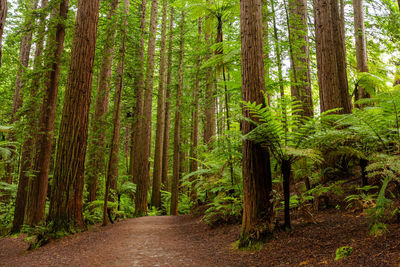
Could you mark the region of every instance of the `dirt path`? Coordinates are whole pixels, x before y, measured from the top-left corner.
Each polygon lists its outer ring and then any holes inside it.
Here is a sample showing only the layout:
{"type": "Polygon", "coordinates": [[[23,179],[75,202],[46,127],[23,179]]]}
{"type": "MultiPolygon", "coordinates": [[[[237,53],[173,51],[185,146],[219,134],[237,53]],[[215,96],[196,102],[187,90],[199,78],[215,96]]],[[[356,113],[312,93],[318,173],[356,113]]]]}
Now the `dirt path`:
{"type": "Polygon", "coordinates": [[[145,217],[127,220],[105,227],[96,227],[89,231],[77,234],[49,244],[35,251],[25,253],[27,245],[22,236],[17,238],[0,238],[0,266],[77,266],[81,267],[88,266],[203,266],[207,267],[222,266],[345,266],[400,266],[400,224],[391,224],[389,234],[379,237],[368,236],[368,221],[364,216],[348,213],[338,213],[327,211],[318,215],[316,224],[305,223],[300,220],[294,220],[292,232],[277,231],[272,240],[264,245],[260,251],[246,252],[231,249],[233,242],[237,240],[241,225],[226,226],[215,229],[210,229],[198,219],[189,216],[177,217],[145,217]],[[340,261],[334,261],[336,249],[343,246],[350,246],[354,248],[354,253],[349,257],[340,261]]]}
{"type": "Polygon", "coordinates": [[[20,238],[0,240],[0,265],[11,266],[59,266],[63,265],[74,266],[212,266],[213,262],[209,258],[209,250],[201,248],[201,244],[188,240],[187,232],[193,225],[194,221],[181,217],[142,217],[121,222],[105,227],[100,227],[88,232],[78,234],[50,244],[33,252],[24,253],[26,246],[20,238]],[[14,242],[14,250],[5,252],[5,246],[10,247],[10,242],[14,242]]]}

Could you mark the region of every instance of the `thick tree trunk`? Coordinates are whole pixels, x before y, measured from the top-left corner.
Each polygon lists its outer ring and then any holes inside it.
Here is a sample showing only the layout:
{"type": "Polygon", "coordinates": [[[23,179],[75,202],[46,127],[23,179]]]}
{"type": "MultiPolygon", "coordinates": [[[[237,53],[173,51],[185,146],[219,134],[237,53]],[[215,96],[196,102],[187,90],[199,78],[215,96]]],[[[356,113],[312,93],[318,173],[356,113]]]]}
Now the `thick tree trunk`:
{"type": "MultiPolygon", "coordinates": [[[[28,190],[33,184],[29,185],[29,177],[32,170],[33,152],[35,137],[36,137],[37,127],[36,117],[37,113],[36,105],[38,104],[34,101],[28,104],[25,112],[27,133],[22,148],[20,173],[14,214],[14,218],[12,232],[14,233],[19,232],[24,222],[26,205],[27,205],[28,190]]],[[[32,82],[30,86],[31,98],[35,99],[38,91],[41,77],[40,73],[42,66],[42,56],[46,23],[44,14],[40,19],[40,23],[38,29],[38,37],[35,54],[32,82]]],[[[47,5],[47,0],[43,0],[41,8],[44,9],[47,5]]]]}
{"type": "MultiPolygon", "coordinates": [[[[363,0],[353,0],[354,16],[354,30],[356,45],[357,71],[362,72],[368,72],[367,55],[367,51],[365,31],[364,20],[363,0]]],[[[356,95],[356,99],[369,98],[370,96],[362,87],[358,87],[358,95],[356,95]]]]}
{"type": "Polygon", "coordinates": [[[0,66],[1,68],[2,56],[2,40],[4,28],[6,20],[7,14],[8,9],[7,0],[0,0],[0,66]]]}
{"type": "Polygon", "coordinates": [[[114,100],[113,123],[113,128],[110,153],[106,183],[106,191],[104,200],[103,219],[103,225],[107,225],[108,221],[107,219],[108,203],[108,199],[114,202],[117,201],[117,197],[114,195],[110,195],[110,189],[112,189],[115,193],[117,189],[118,177],[118,158],[119,154],[120,134],[121,113],[122,107],[122,97],[124,85],[124,76],[126,44],[127,18],[129,14],[129,0],[124,0],[124,20],[123,24],[121,28],[121,33],[122,39],[119,50],[119,60],[117,68],[117,80],[116,84],[114,100]]]}
{"type": "Polygon", "coordinates": [[[162,162],[164,137],[165,131],[164,132],[165,124],[165,99],[166,89],[165,91],[166,83],[167,62],[166,59],[166,36],[167,26],[168,4],[168,0],[163,0],[163,13],[162,18],[160,52],[159,82],[157,110],[157,122],[156,131],[155,150],[154,157],[153,178],[152,197],[151,201],[151,205],[157,208],[161,208],[161,196],[162,174],[162,162]]]}
{"type": "MultiPolygon", "coordinates": [[[[242,151],[243,156],[242,161],[243,183],[243,218],[242,231],[239,246],[242,247],[249,245],[252,239],[262,239],[272,231],[273,211],[272,197],[271,193],[272,189],[272,184],[270,164],[268,151],[259,145],[247,140],[243,140],[242,151]]],[[[263,46],[262,5],[261,0],[241,0],[241,7],[242,64],[242,100],[248,102],[255,102],[258,104],[264,104],[263,91],[265,87],[264,65],[263,54],[263,46]]],[[[242,120],[242,132],[244,135],[250,132],[255,126],[251,124],[248,120],[242,120]]],[[[243,109],[243,116],[246,118],[257,119],[251,117],[250,113],[247,109],[243,109]]]]}
{"type": "Polygon", "coordinates": [[[131,145],[130,166],[129,172],[132,177],[134,183],[137,183],[137,173],[136,173],[138,161],[139,161],[138,155],[140,148],[141,141],[139,136],[140,132],[138,131],[142,128],[143,118],[143,104],[144,82],[144,66],[143,62],[145,61],[144,51],[145,47],[146,24],[146,20],[147,0],[142,0],[139,10],[141,17],[140,31],[141,35],[139,44],[137,48],[136,60],[135,81],[136,102],[135,109],[134,120],[132,126],[131,145]]]}
{"type": "MultiPolygon", "coordinates": [[[[199,143],[199,116],[200,100],[199,96],[200,92],[200,80],[201,58],[200,53],[197,57],[196,68],[197,70],[195,78],[193,93],[193,104],[192,121],[193,123],[191,137],[190,161],[190,172],[194,172],[198,170],[197,150],[199,143]]],[[[192,176],[191,198],[194,202],[197,198],[197,193],[195,189],[196,181],[198,176],[192,176]]],[[[202,23],[202,18],[199,18],[198,23],[198,41],[201,45],[202,23]]]]}
{"type": "MultiPolygon", "coordinates": [[[[215,83],[215,69],[212,67],[208,67],[207,70],[206,79],[205,102],[204,110],[205,114],[204,137],[204,143],[209,146],[211,142],[216,133],[217,124],[216,117],[216,106],[215,83]]],[[[210,29],[212,29],[213,18],[210,13],[205,20],[206,27],[205,38],[206,45],[209,47],[205,59],[207,61],[211,58],[212,54],[210,50],[212,43],[211,34],[210,29]]],[[[207,0],[212,6],[214,0],[207,0]]]]}
{"type": "Polygon", "coordinates": [[[174,19],[174,9],[175,8],[171,7],[170,14],[168,46],[168,63],[167,80],[166,89],[165,118],[164,139],[163,145],[162,168],[162,180],[163,190],[168,191],[169,189],[168,167],[169,159],[168,161],[169,155],[169,150],[170,128],[171,106],[172,77],[172,73],[173,43],[174,19]]]}
{"type": "Polygon", "coordinates": [[[348,89],[346,65],[346,60],[344,42],[344,37],[341,28],[340,18],[338,10],[338,2],[335,0],[314,0],[315,29],[317,62],[318,68],[318,76],[320,91],[320,104],[322,112],[336,108],[343,108],[339,113],[350,113],[352,108],[348,89]]]}
{"type": "Polygon", "coordinates": [[[281,163],[281,170],[283,178],[284,208],[284,225],[286,230],[290,230],[291,228],[290,213],[290,186],[291,166],[291,162],[287,160],[283,160],[281,163]]]}
{"type": "MultiPolygon", "coordinates": [[[[24,33],[22,37],[19,54],[19,63],[18,70],[16,78],[12,110],[11,118],[10,122],[11,124],[19,120],[18,110],[22,107],[23,101],[22,90],[24,87],[26,78],[25,75],[25,70],[28,68],[30,56],[33,32],[33,28],[35,21],[33,17],[30,13],[37,9],[38,5],[38,0],[29,0],[26,2],[27,6],[27,13],[25,19],[23,23],[23,29],[24,33]]],[[[13,163],[8,163],[5,168],[5,176],[2,181],[12,184],[12,174],[14,171],[14,167],[13,163]]],[[[13,129],[9,134],[9,141],[15,142],[16,138],[13,129]]]]}
{"type": "Polygon", "coordinates": [[[96,201],[97,187],[99,177],[104,177],[105,167],[106,141],[107,123],[107,115],[109,108],[109,98],[111,83],[113,57],[114,55],[114,47],[116,32],[116,27],[117,23],[116,18],[116,12],[118,8],[119,0],[112,0],[109,12],[107,18],[108,22],[106,27],[105,36],[105,42],[102,53],[103,57],[100,72],[99,83],[96,100],[94,117],[91,125],[92,131],[92,142],[89,146],[88,158],[87,177],[88,202],[96,201]]]}
{"type": "Polygon", "coordinates": [[[80,229],[84,228],[82,209],[85,158],[87,142],[89,111],[92,83],[93,69],[99,10],[99,0],[80,0],[78,3],[78,11],[76,19],[74,36],[71,53],[71,60],[63,111],[57,148],[56,159],[50,203],[49,221],[53,222],[53,230],[60,230],[64,229],[68,231],[74,228],[80,229]]]}
{"type": "Polygon", "coordinates": [[[38,123],[38,132],[35,144],[35,157],[33,170],[36,172],[34,178],[31,182],[28,198],[27,217],[27,223],[31,225],[36,225],[44,218],[48,185],[48,178],[53,146],[53,133],[57,99],[60,69],[60,65],[64,46],[65,28],[64,22],[67,18],[68,6],[68,1],[62,1],[59,5],[53,12],[49,27],[51,31],[47,41],[47,46],[45,58],[50,59],[46,65],[46,81],[44,85],[44,92],[43,101],[40,108],[38,123]]]}
{"type": "Polygon", "coordinates": [[[288,20],[291,56],[291,77],[293,84],[291,87],[291,96],[302,103],[302,110],[300,113],[301,116],[313,117],[313,107],[311,86],[310,65],[309,50],[308,27],[307,18],[308,14],[307,9],[307,0],[289,0],[289,12],[290,14],[288,20]]]}
{"type": "Polygon", "coordinates": [[[171,191],[171,196],[170,215],[178,216],[179,185],[180,170],[181,161],[180,157],[181,127],[181,111],[180,111],[182,104],[183,77],[184,51],[184,36],[185,14],[183,10],[181,20],[180,46],[179,70],[178,73],[178,85],[176,99],[175,121],[174,128],[175,126],[174,137],[174,146],[173,167],[173,171],[171,191]]]}
{"type": "Polygon", "coordinates": [[[148,196],[147,196],[150,179],[150,164],[149,159],[150,155],[151,135],[152,104],[152,99],[154,76],[155,50],[155,44],[157,29],[158,5],[158,0],[152,0],[149,31],[148,52],[147,54],[146,75],[143,110],[143,122],[138,130],[140,138],[136,140],[138,149],[136,156],[138,160],[135,160],[134,171],[137,175],[137,185],[135,201],[135,215],[142,215],[147,214],[147,210],[148,196]]]}

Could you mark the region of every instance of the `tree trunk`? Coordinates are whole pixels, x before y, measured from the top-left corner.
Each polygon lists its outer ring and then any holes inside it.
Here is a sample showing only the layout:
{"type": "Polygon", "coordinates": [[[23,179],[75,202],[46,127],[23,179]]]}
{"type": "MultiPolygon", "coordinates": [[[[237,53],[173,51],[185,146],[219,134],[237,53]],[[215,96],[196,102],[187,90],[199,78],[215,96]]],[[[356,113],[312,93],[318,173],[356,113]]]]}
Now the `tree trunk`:
{"type": "Polygon", "coordinates": [[[178,85],[176,99],[175,119],[174,144],[173,169],[172,183],[171,190],[171,196],[170,215],[177,216],[178,214],[179,186],[180,174],[181,169],[180,168],[181,160],[180,162],[181,123],[181,111],[180,111],[182,104],[183,77],[184,57],[184,34],[185,18],[185,14],[182,10],[181,24],[180,43],[180,56],[179,60],[178,81],[178,85]]]}
{"type": "Polygon", "coordinates": [[[122,39],[119,50],[119,60],[117,68],[117,79],[114,100],[113,123],[113,130],[111,142],[110,156],[109,161],[108,168],[108,172],[106,182],[106,191],[104,199],[103,220],[103,225],[107,225],[108,221],[107,218],[108,200],[114,201],[113,202],[117,201],[117,197],[114,195],[110,196],[110,188],[116,193],[117,189],[118,175],[118,158],[119,154],[120,132],[121,115],[122,103],[122,96],[124,85],[124,77],[126,42],[127,18],[129,14],[129,0],[124,0],[124,15],[123,24],[121,28],[121,37],[122,39]]]}
{"type": "Polygon", "coordinates": [[[108,21],[105,32],[105,42],[102,53],[103,57],[100,72],[99,83],[96,100],[94,117],[91,125],[92,131],[92,143],[89,145],[87,173],[87,180],[88,202],[96,201],[97,187],[99,177],[104,177],[105,165],[106,143],[107,121],[107,115],[109,108],[109,98],[111,82],[113,57],[114,53],[114,46],[116,33],[117,17],[116,12],[118,8],[119,0],[112,0],[109,12],[107,18],[108,21]]]}
{"type": "MultiPolygon", "coordinates": [[[[190,158],[191,158],[190,163],[190,172],[194,172],[198,170],[197,151],[198,146],[199,142],[199,114],[200,100],[199,96],[201,83],[200,82],[201,56],[199,53],[197,57],[196,67],[195,82],[193,92],[193,107],[192,118],[193,124],[191,136],[191,141],[190,158]]],[[[197,198],[197,193],[195,189],[196,179],[197,181],[197,176],[192,176],[191,180],[192,184],[191,191],[191,198],[194,202],[197,198]]],[[[202,18],[200,17],[198,21],[198,41],[199,45],[201,44],[202,24],[202,18]]]]}
{"type": "Polygon", "coordinates": [[[150,164],[149,159],[150,155],[151,133],[152,105],[152,99],[154,76],[155,48],[155,43],[157,30],[158,0],[152,0],[151,14],[150,18],[149,35],[146,71],[146,77],[143,110],[143,122],[138,130],[140,138],[136,140],[138,148],[136,156],[137,158],[136,163],[134,167],[134,171],[137,175],[137,185],[135,201],[135,215],[142,215],[147,214],[147,203],[148,201],[147,196],[149,184],[150,172],[150,164]]]}
{"type": "MultiPolygon", "coordinates": [[[[22,37],[19,54],[19,63],[18,70],[16,78],[12,110],[11,118],[10,123],[12,124],[19,120],[17,112],[21,108],[23,103],[22,94],[21,90],[23,89],[26,79],[25,74],[25,70],[28,68],[33,34],[34,22],[33,15],[30,13],[37,9],[38,4],[38,0],[28,0],[26,3],[28,12],[23,23],[23,31],[24,33],[22,37]]],[[[14,170],[14,167],[12,163],[8,163],[5,168],[5,176],[3,180],[8,183],[12,184],[12,174],[14,170]]],[[[9,133],[9,141],[12,142],[16,141],[14,130],[9,133]]]]}
{"type": "Polygon", "coordinates": [[[8,8],[7,0],[0,0],[0,66],[1,68],[2,56],[2,40],[4,28],[6,20],[8,8]]]}
{"type": "MultiPolygon", "coordinates": [[[[268,151],[259,145],[247,140],[243,140],[242,148],[243,196],[243,218],[242,231],[239,244],[240,247],[248,246],[253,239],[261,239],[268,235],[272,229],[273,214],[272,193],[272,184],[270,164],[268,151]]],[[[263,50],[262,4],[261,0],[242,0],[240,5],[241,11],[242,63],[242,100],[248,102],[255,102],[258,104],[264,104],[263,92],[265,85],[263,50]]],[[[244,135],[250,132],[255,126],[247,120],[242,120],[242,132],[244,135]]],[[[243,117],[255,120],[247,109],[243,109],[243,117]]]]}
{"type": "Polygon", "coordinates": [[[152,197],[151,201],[151,205],[157,208],[161,208],[161,195],[162,173],[162,161],[164,137],[165,119],[165,114],[166,74],[167,69],[166,54],[166,36],[167,26],[168,4],[168,0],[163,0],[163,8],[161,38],[160,51],[159,84],[157,110],[157,124],[156,129],[155,152],[154,157],[153,178],[152,197]]]}
{"type": "Polygon", "coordinates": [[[53,222],[53,230],[63,230],[70,231],[75,228],[80,229],[84,228],[82,209],[85,158],[87,142],[89,111],[91,93],[93,68],[98,20],[99,10],[99,0],[80,0],[78,3],[78,11],[76,19],[74,35],[71,52],[71,60],[67,85],[57,148],[56,159],[50,203],[49,221],[53,222]]]}
{"type": "MultiPolygon", "coordinates": [[[[215,71],[213,67],[208,67],[206,76],[205,105],[204,107],[205,109],[204,143],[209,146],[211,142],[216,133],[217,124],[216,117],[216,107],[215,84],[215,71]]],[[[212,29],[213,18],[210,13],[205,20],[205,27],[206,29],[205,34],[205,38],[206,46],[208,47],[208,51],[206,55],[205,60],[207,61],[211,58],[212,54],[210,48],[212,44],[211,35],[212,33],[208,29],[212,29]]],[[[207,0],[212,6],[214,0],[207,0]]]]}
{"type": "MultiPolygon", "coordinates": [[[[363,0],[353,0],[354,16],[354,30],[356,45],[357,71],[362,72],[368,72],[367,55],[367,51],[365,31],[364,20],[363,0]]],[[[356,99],[369,98],[370,96],[362,87],[358,87],[358,95],[356,95],[356,99]]]]}
{"type": "Polygon", "coordinates": [[[339,113],[350,113],[352,108],[348,89],[346,69],[346,62],[344,42],[344,37],[341,28],[340,18],[338,10],[338,2],[335,0],[314,0],[315,31],[318,72],[318,76],[320,91],[320,100],[321,112],[336,108],[343,108],[339,113]]]}
{"type": "Polygon", "coordinates": [[[168,46],[168,63],[167,80],[166,89],[165,118],[164,139],[163,145],[162,168],[162,180],[163,190],[169,191],[168,167],[169,159],[168,161],[169,155],[169,149],[170,129],[169,124],[170,126],[171,108],[172,74],[173,42],[174,20],[174,9],[172,6],[170,12],[170,17],[168,46]]]}
{"type": "Polygon", "coordinates": [[[141,21],[140,28],[141,38],[139,44],[137,48],[137,52],[136,56],[137,58],[135,74],[135,82],[136,102],[134,118],[132,126],[131,152],[130,159],[130,168],[129,172],[132,177],[134,183],[137,183],[137,175],[136,171],[139,158],[138,157],[141,141],[139,140],[140,136],[139,137],[140,132],[138,131],[142,128],[143,116],[143,103],[144,81],[144,66],[143,62],[145,61],[144,51],[145,47],[144,45],[145,41],[146,29],[146,20],[147,0],[142,0],[141,4],[139,7],[139,11],[141,14],[141,21]]]}
{"type": "Polygon", "coordinates": [[[313,107],[311,86],[310,65],[309,50],[308,27],[307,18],[308,14],[307,9],[307,0],[289,0],[289,12],[288,23],[290,43],[291,65],[291,77],[293,85],[291,87],[291,95],[297,100],[301,102],[302,107],[301,116],[312,117],[313,115],[313,107]]]}
{"type": "Polygon", "coordinates": [[[290,186],[291,166],[291,162],[287,160],[283,160],[281,163],[281,170],[283,178],[283,182],[284,200],[284,225],[286,230],[290,230],[291,228],[290,213],[290,186]]]}
{"type": "Polygon", "coordinates": [[[68,6],[68,1],[64,1],[59,4],[53,12],[49,25],[50,32],[47,40],[45,56],[48,60],[45,67],[49,71],[45,74],[46,80],[44,87],[44,94],[42,103],[39,111],[38,128],[35,145],[35,158],[33,168],[35,175],[31,182],[28,198],[27,217],[27,223],[31,225],[36,225],[43,220],[45,214],[46,200],[48,185],[48,178],[52,152],[53,146],[53,135],[57,98],[60,69],[60,65],[64,46],[65,28],[64,22],[67,18],[68,6]]]}
{"type": "MultiPolygon", "coordinates": [[[[40,20],[40,23],[38,29],[38,40],[36,46],[32,82],[30,86],[31,97],[34,101],[28,104],[25,112],[27,133],[22,148],[20,172],[16,202],[15,206],[13,226],[11,231],[15,233],[19,232],[24,222],[26,205],[27,205],[28,190],[31,186],[29,183],[29,176],[32,170],[33,152],[35,136],[36,138],[37,126],[36,118],[37,112],[36,106],[37,104],[36,97],[39,87],[41,75],[42,61],[42,54],[43,50],[45,29],[46,25],[45,16],[43,15],[40,20]]],[[[41,8],[44,9],[47,5],[47,0],[43,0],[41,8]]]]}

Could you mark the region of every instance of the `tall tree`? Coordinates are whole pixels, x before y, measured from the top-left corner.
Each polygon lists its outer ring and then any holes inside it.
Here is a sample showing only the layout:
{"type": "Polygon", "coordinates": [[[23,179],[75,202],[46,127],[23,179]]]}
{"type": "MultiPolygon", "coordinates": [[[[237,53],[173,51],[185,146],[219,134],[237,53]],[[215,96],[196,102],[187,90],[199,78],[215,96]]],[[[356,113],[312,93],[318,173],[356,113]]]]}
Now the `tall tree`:
{"type": "MultiPolygon", "coordinates": [[[[216,117],[216,110],[215,81],[215,70],[212,66],[207,68],[206,78],[205,101],[204,111],[205,113],[204,138],[204,143],[209,145],[216,133],[217,124],[216,117]]],[[[208,14],[205,19],[205,41],[208,50],[205,59],[207,61],[211,58],[212,54],[211,50],[212,40],[211,36],[212,34],[213,22],[213,18],[212,14],[208,14]]],[[[209,5],[214,5],[213,0],[206,0],[209,5]]]]}
{"type": "MultiPolygon", "coordinates": [[[[37,105],[36,96],[39,89],[42,65],[42,55],[44,42],[47,12],[41,15],[38,30],[34,62],[33,67],[33,75],[29,90],[31,95],[31,101],[28,102],[23,114],[26,116],[26,123],[25,127],[27,132],[25,136],[24,142],[22,147],[20,172],[18,186],[12,231],[14,233],[19,231],[24,221],[28,193],[29,183],[29,177],[32,172],[33,151],[37,128],[36,117],[37,113],[36,106],[37,105]]],[[[42,0],[41,8],[42,10],[47,6],[48,2],[47,0],[42,0]]]]}
{"type": "Polygon", "coordinates": [[[173,50],[174,16],[174,9],[175,8],[171,7],[170,14],[169,30],[168,45],[168,64],[166,89],[165,118],[165,123],[166,127],[164,128],[164,132],[162,164],[162,178],[163,190],[169,191],[168,169],[169,165],[168,163],[169,153],[170,125],[171,107],[171,102],[172,80],[172,64],[173,50]]]}
{"type": "MultiPolygon", "coordinates": [[[[68,5],[68,0],[65,0],[56,5],[49,23],[49,32],[44,56],[47,60],[44,67],[47,71],[45,75],[43,93],[43,101],[40,107],[38,123],[38,133],[36,137],[35,148],[35,157],[33,166],[34,176],[30,184],[30,188],[28,196],[27,217],[28,224],[32,225],[36,225],[44,218],[48,185],[48,180],[51,157],[53,145],[53,134],[59,82],[60,68],[64,45],[65,31],[65,20],[67,19],[68,5]]],[[[53,0],[52,4],[58,2],[53,0]]]]}
{"type": "MultiPolygon", "coordinates": [[[[193,93],[193,102],[192,121],[193,125],[192,127],[191,140],[190,159],[191,157],[190,164],[190,172],[192,173],[198,170],[197,150],[199,143],[199,123],[200,101],[200,97],[201,75],[200,71],[201,67],[201,56],[199,53],[197,56],[195,80],[194,84],[193,93]]],[[[198,43],[201,44],[202,26],[202,20],[201,16],[198,20],[198,43]]],[[[196,200],[197,196],[195,188],[195,183],[193,183],[191,190],[191,196],[192,200],[196,200]]],[[[197,179],[194,175],[191,182],[193,182],[197,179]]]]}
{"type": "Polygon", "coordinates": [[[130,166],[129,172],[132,177],[134,182],[137,183],[137,177],[136,173],[138,161],[138,155],[140,148],[141,142],[137,142],[139,139],[140,129],[142,128],[143,116],[143,104],[144,82],[144,65],[143,63],[145,59],[144,50],[145,39],[146,29],[146,20],[147,0],[142,0],[141,5],[139,5],[139,11],[141,15],[140,26],[140,41],[136,49],[136,57],[135,82],[136,101],[134,113],[134,120],[132,126],[131,143],[130,166]]]}
{"type": "MultiPolygon", "coordinates": [[[[242,231],[239,244],[241,247],[246,246],[250,243],[252,239],[262,238],[270,232],[273,219],[272,188],[272,184],[269,154],[268,150],[255,143],[248,140],[243,140],[242,149],[243,197],[243,216],[242,231]]],[[[241,16],[240,20],[241,24],[242,68],[242,100],[246,102],[255,102],[258,104],[264,104],[264,100],[263,91],[265,87],[263,48],[262,4],[261,0],[242,0],[240,4],[241,16]]],[[[246,134],[256,127],[247,120],[242,120],[242,133],[246,134]]],[[[247,109],[243,108],[243,117],[255,120],[247,109]]]]}
{"type": "Polygon", "coordinates": [[[135,201],[135,214],[142,215],[147,213],[147,193],[149,184],[150,168],[150,164],[149,159],[150,155],[151,135],[152,100],[153,95],[154,77],[155,49],[155,44],[157,29],[158,5],[158,0],[152,0],[149,30],[148,50],[147,55],[145,89],[143,107],[143,115],[141,127],[138,129],[140,138],[135,141],[139,148],[136,155],[137,159],[134,167],[135,173],[137,176],[137,187],[135,201]]]}
{"type": "Polygon", "coordinates": [[[173,172],[171,190],[171,197],[170,214],[177,216],[178,214],[179,185],[180,172],[181,162],[181,155],[180,151],[181,145],[181,112],[182,100],[183,78],[184,50],[184,33],[185,17],[185,13],[186,12],[182,11],[181,20],[180,45],[179,59],[178,82],[178,86],[176,96],[175,118],[174,129],[174,145],[173,168],[173,172]]]}
{"type": "Polygon", "coordinates": [[[122,98],[124,86],[125,56],[126,49],[127,23],[127,18],[129,14],[129,0],[124,0],[124,13],[123,24],[121,28],[121,41],[119,49],[118,64],[116,73],[117,79],[115,87],[114,103],[113,120],[113,128],[110,153],[107,176],[106,183],[106,191],[104,200],[103,219],[103,225],[107,225],[107,219],[108,199],[114,201],[115,199],[114,195],[109,195],[111,189],[115,191],[117,190],[118,174],[118,161],[119,155],[120,133],[121,116],[122,104],[122,98]]]}
{"type": "Polygon", "coordinates": [[[340,16],[338,9],[338,1],[334,0],[314,0],[315,33],[318,75],[320,94],[320,104],[322,112],[336,108],[342,108],[341,113],[350,113],[352,108],[348,87],[346,64],[346,59],[343,32],[341,28],[340,16]]]}
{"type": "Polygon", "coordinates": [[[6,20],[8,8],[7,0],[0,0],[0,66],[1,68],[2,56],[2,40],[4,28],[6,20]]]}
{"type": "MultiPolygon", "coordinates": [[[[363,0],[353,0],[354,16],[354,30],[356,45],[357,71],[361,72],[368,72],[367,51],[364,20],[363,0]]],[[[358,95],[356,95],[356,99],[368,98],[370,95],[366,92],[364,88],[358,86],[358,95]]]]}
{"type": "Polygon", "coordinates": [[[168,0],[163,0],[163,10],[161,31],[160,54],[159,81],[158,97],[157,110],[157,119],[155,147],[154,157],[153,178],[152,197],[151,202],[152,206],[159,208],[161,207],[161,195],[162,173],[162,161],[164,137],[165,131],[164,132],[165,122],[165,104],[167,64],[166,57],[166,36],[167,26],[168,4],[168,0]]]}
{"type": "Polygon", "coordinates": [[[290,43],[291,65],[291,79],[294,84],[291,87],[291,95],[297,100],[301,102],[302,108],[301,115],[306,116],[313,116],[313,108],[311,83],[309,49],[308,26],[307,19],[308,15],[307,8],[307,0],[289,0],[289,10],[288,23],[290,43]]]}
{"type": "Polygon", "coordinates": [[[60,129],[56,156],[56,160],[50,200],[50,205],[49,220],[53,222],[53,226],[54,230],[64,229],[68,231],[72,228],[82,229],[84,225],[82,211],[82,205],[85,159],[87,139],[90,99],[91,95],[92,79],[97,30],[99,10],[99,0],[80,0],[78,3],[78,8],[71,54],[71,59],[60,129]]]}
{"type": "Polygon", "coordinates": [[[106,118],[109,108],[109,98],[111,82],[113,57],[114,53],[114,47],[116,32],[116,11],[120,0],[112,0],[109,12],[107,16],[108,21],[105,32],[105,41],[102,53],[103,57],[100,71],[99,84],[97,92],[94,117],[91,124],[92,132],[93,134],[92,141],[89,145],[88,157],[87,178],[88,201],[90,202],[96,200],[97,187],[98,183],[98,178],[104,176],[105,166],[106,142],[107,123],[106,118]]]}

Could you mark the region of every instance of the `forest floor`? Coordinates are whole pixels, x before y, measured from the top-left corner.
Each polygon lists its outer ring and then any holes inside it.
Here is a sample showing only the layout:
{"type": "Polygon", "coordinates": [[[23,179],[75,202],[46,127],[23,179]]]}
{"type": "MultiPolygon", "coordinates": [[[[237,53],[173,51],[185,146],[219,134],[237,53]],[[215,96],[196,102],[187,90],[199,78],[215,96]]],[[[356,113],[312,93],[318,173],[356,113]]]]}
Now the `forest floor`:
{"type": "Polygon", "coordinates": [[[223,226],[215,229],[210,229],[198,218],[189,216],[173,217],[147,217],[125,220],[106,227],[95,226],[89,231],[73,235],[51,243],[34,251],[26,252],[28,246],[23,236],[15,237],[0,238],[0,266],[158,266],[325,266],[400,266],[400,224],[388,226],[390,231],[387,235],[379,237],[373,237],[368,234],[368,222],[365,217],[350,213],[338,213],[333,210],[319,213],[316,217],[316,223],[307,223],[294,219],[292,232],[288,233],[281,231],[276,233],[273,239],[266,244],[258,251],[240,251],[233,248],[240,231],[240,225],[223,226]],[[336,249],[343,246],[351,246],[354,250],[353,254],[347,258],[339,261],[334,261],[336,249]]]}

